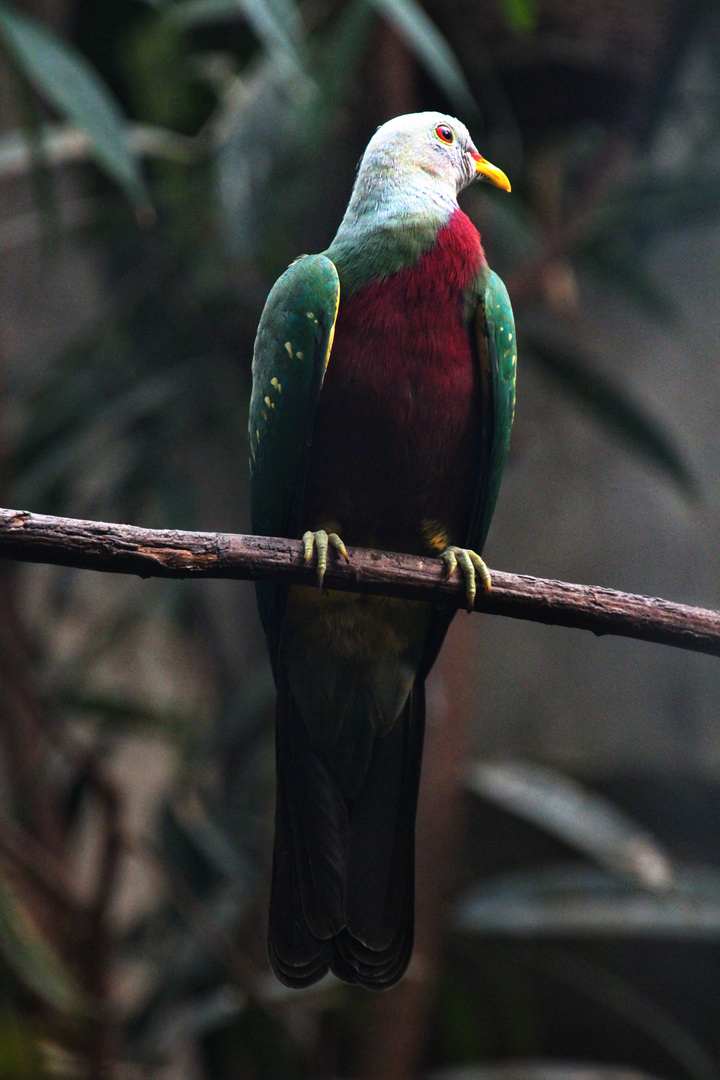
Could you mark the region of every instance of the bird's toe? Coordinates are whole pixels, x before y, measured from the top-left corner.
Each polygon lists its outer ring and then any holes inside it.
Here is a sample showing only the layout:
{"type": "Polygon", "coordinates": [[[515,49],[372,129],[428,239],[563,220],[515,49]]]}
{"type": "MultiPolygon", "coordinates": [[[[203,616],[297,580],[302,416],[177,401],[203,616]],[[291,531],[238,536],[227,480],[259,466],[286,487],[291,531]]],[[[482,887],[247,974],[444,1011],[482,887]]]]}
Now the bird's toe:
{"type": "Polygon", "coordinates": [[[302,539],[304,546],[304,554],[306,566],[311,563],[316,554],[317,584],[318,588],[322,587],[327,565],[328,550],[331,546],[345,561],[349,561],[349,556],[344,543],[336,532],[328,532],[323,529],[313,531],[309,530],[304,533],[302,539]]]}
{"type": "Polygon", "coordinates": [[[477,590],[477,578],[479,577],[483,584],[486,594],[491,592],[491,579],[489,571],[485,563],[477,553],[470,549],[453,546],[448,546],[442,553],[440,557],[446,567],[446,577],[452,577],[459,566],[466,583],[466,591],[467,611],[472,613],[477,590]]]}

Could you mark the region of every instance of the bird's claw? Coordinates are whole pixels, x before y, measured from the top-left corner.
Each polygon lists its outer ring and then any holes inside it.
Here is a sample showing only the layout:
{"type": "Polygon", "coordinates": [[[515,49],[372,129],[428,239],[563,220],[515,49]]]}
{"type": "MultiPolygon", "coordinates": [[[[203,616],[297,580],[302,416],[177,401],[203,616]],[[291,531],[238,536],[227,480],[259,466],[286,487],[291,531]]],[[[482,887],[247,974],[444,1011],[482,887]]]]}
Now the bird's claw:
{"type": "Polygon", "coordinates": [[[459,565],[466,583],[467,612],[472,613],[476,594],[476,574],[481,578],[486,594],[491,592],[491,578],[487,566],[477,553],[469,549],[449,545],[442,553],[440,557],[446,567],[446,578],[452,577],[459,565]]]}
{"type": "Polygon", "coordinates": [[[345,561],[349,561],[349,556],[344,543],[338,534],[334,532],[328,533],[323,529],[315,531],[308,530],[303,534],[304,554],[306,566],[312,562],[315,551],[317,549],[317,588],[322,587],[327,565],[328,548],[332,546],[345,561]]]}

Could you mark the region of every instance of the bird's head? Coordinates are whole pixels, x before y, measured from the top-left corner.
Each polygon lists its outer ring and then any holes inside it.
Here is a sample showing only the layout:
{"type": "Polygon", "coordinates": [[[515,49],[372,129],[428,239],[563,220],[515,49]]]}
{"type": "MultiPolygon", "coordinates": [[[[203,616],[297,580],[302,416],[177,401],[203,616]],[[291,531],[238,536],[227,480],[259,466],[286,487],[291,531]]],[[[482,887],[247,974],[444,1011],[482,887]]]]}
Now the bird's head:
{"type": "MultiPolygon", "coordinates": [[[[475,180],[485,179],[508,192],[511,186],[504,173],[481,157],[464,124],[454,118],[438,112],[423,112],[396,117],[380,127],[371,140],[361,161],[350,201],[331,248],[331,257],[345,259],[347,264],[360,253],[364,261],[362,272],[367,274],[369,265],[378,273],[380,265],[386,266],[383,253],[389,243],[395,246],[401,259],[412,259],[418,237],[434,237],[458,209],[457,194],[475,180]],[[401,232],[411,248],[398,247],[401,232]],[[377,241],[377,250],[369,243],[373,236],[377,241]]],[[[346,282],[351,279],[346,267],[346,282]]]]}
{"type": "Polygon", "coordinates": [[[378,177],[391,171],[396,182],[409,181],[421,177],[429,186],[450,189],[455,195],[476,179],[485,179],[509,193],[512,186],[503,172],[482,157],[475,146],[465,125],[453,117],[437,112],[423,112],[399,116],[381,126],[370,141],[360,166],[360,174],[374,174],[378,177]]]}

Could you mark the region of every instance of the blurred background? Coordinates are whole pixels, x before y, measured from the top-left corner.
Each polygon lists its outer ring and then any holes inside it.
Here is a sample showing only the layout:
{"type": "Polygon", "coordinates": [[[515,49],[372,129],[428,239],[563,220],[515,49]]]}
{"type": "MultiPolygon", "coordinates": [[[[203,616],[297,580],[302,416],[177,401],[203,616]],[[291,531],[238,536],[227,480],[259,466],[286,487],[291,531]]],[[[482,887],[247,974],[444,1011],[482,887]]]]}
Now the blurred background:
{"type": "MultiPolygon", "coordinates": [[[[462,199],[517,310],[520,368],[514,441],[485,557],[492,568],[602,585],[718,608],[720,511],[720,7],[711,0],[258,0],[0,0],[0,502],[7,507],[157,527],[248,532],[246,425],[253,335],[269,286],[296,254],[323,250],[339,225],[362,150],[378,124],[402,112],[440,108],[464,119],[483,154],[510,175],[513,195],[476,185],[462,199]]],[[[405,981],[379,997],[329,979],[305,992],[288,992],[269,975],[264,948],[273,815],[272,685],[250,584],[138,580],[50,567],[3,564],[0,579],[0,1079],[231,1080],[436,1077],[446,1080],[623,1080],[720,1077],[720,673],[717,660],[659,646],[484,616],[457,617],[433,676],[418,829],[417,950],[405,981]]]]}

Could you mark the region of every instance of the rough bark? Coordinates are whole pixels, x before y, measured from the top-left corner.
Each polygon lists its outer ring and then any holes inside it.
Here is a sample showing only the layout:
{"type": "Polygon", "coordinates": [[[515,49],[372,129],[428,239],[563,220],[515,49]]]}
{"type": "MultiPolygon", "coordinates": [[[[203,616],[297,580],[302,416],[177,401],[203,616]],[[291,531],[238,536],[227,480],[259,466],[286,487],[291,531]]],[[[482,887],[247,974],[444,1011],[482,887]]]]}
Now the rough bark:
{"type": "MultiPolygon", "coordinates": [[[[313,584],[315,570],[305,565],[301,541],[233,534],[155,530],[131,526],[42,515],[0,508],[0,557],[23,561],[56,564],[98,571],[132,574],[143,577],[208,578],[272,580],[285,584],[313,584]]],[[[720,612],[601,588],[491,570],[493,586],[490,595],[478,594],[474,610],[521,619],[589,630],[597,635],[612,634],[660,643],[720,656],[720,612]]],[[[331,557],[325,579],[326,588],[465,606],[464,586],[458,575],[447,581],[439,559],[349,548],[349,564],[331,557]]]]}

